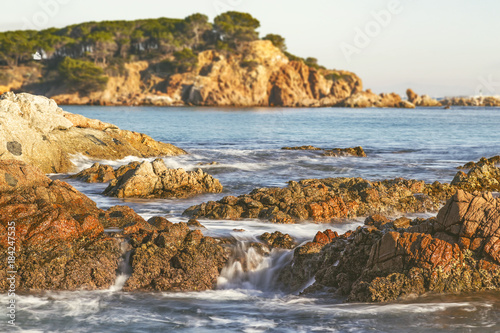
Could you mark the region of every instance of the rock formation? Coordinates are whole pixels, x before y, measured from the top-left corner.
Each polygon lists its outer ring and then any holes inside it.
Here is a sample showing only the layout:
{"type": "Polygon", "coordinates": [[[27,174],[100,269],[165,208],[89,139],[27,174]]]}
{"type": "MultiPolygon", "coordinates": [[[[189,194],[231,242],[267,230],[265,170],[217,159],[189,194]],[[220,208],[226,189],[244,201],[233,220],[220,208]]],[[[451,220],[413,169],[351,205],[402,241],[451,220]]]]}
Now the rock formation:
{"type": "Polygon", "coordinates": [[[471,167],[467,174],[461,171],[458,172],[450,184],[468,191],[500,191],[500,169],[494,166],[495,157],[490,160],[482,159],[476,164],[469,164],[471,167]]]}
{"type": "Polygon", "coordinates": [[[493,165],[497,165],[500,164],[500,155],[498,155],[488,158],[482,157],[477,163],[473,161],[469,162],[462,166],[456,167],[459,169],[470,169],[479,164],[482,164],[489,163],[493,165]]]}
{"type": "Polygon", "coordinates": [[[368,90],[359,92],[350,96],[344,100],[339,102],[336,106],[344,107],[357,108],[376,107],[399,108],[415,108],[415,105],[407,101],[401,99],[399,95],[395,93],[388,94],[384,93],[378,95],[374,93],[369,89],[368,90]]]}
{"type": "Polygon", "coordinates": [[[494,96],[476,96],[474,97],[453,97],[445,98],[439,102],[444,106],[475,106],[492,107],[496,107],[500,106],[500,97],[494,96]]]}
{"type": "Polygon", "coordinates": [[[83,170],[76,174],[69,177],[83,181],[89,183],[106,183],[111,181],[124,175],[128,171],[132,169],[136,169],[140,163],[138,162],[131,162],[130,164],[124,165],[120,167],[115,170],[111,166],[107,165],[103,165],[99,163],[95,163],[89,168],[83,170]]]}
{"type": "Polygon", "coordinates": [[[290,181],[287,188],[262,188],[253,190],[250,194],[237,196],[227,196],[217,202],[211,201],[188,208],[184,213],[189,216],[222,219],[258,218],[277,223],[293,223],[309,219],[318,222],[329,222],[335,219],[350,218],[378,213],[391,214],[397,212],[415,212],[436,211],[455,190],[449,185],[436,183],[431,185],[422,181],[399,179],[372,182],[359,178],[329,178],[303,180],[299,182],[290,181]]]}
{"type": "Polygon", "coordinates": [[[68,113],[59,108],[54,101],[44,97],[25,94],[6,93],[0,97],[0,153],[1,159],[14,159],[23,161],[38,167],[47,173],[60,173],[70,171],[73,166],[71,162],[72,155],[79,154],[96,159],[119,159],[128,156],[148,157],[159,156],[171,156],[185,153],[184,151],[170,144],[158,142],[146,135],[120,129],[113,125],[86,118],[80,115],[68,113]]]}
{"type": "Polygon", "coordinates": [[[165,76],[156,73],[146,61],[133,62],[124,64],[122,76],[110,76],[105,90],[82,95],[52,90],[46,94],[61,104],[140,105],[193,105],[216,106],[331,106],[355,93],[362,91],[362,81],[354,74],[346,71],[320,70],[307,66],[303,61],[291,61],[269,41],[258,40],[241,44],[237,52],[228,53],[222,51],[208,50],[200,52],[197,60],[198,66],[189,72],[165,76]]]}
{"type": "MultiPolygon", "coordinates": [[[[190,216],[217,219],[230,219],[257,218],[277,223],[295,223],[300,221],[309,220],[317,222],[329,222],[337,219],[358,217],[381,213],[386,214],[393,214],[399,212],[407,213],[435,211],[452,195],[459,189],[470,191],[500,191],[500,169],[490,162],[486,160],[478,163],[466,174],[460,170],[450,184],[435,182],[431,184],[415,180],[407,180],[402,178],[373,182],[359,178],[334,178],[302,180],[298,182],[290,181],[287,188],[264,188],[254,189],[251,193],[238,196],[227,196],[216,202],[212,201],[189,207],[183,214],[190,216]]],[[[305,145],[305,149],[315,149],[317,148],[305,145]]]]}
{"type": "Polygon", "coordinates": [[[0,290],[8,290],[6,282],[8,247],[14,245],[8,237],[9,226],[15,222],[15,244],[17,255],[15,263],[17,272],[17,291],[96,289],[108,288],[114,283],[119,258],[121,254],[117,240],[105,236],[102,222],[106,221],[109,213],[98,209],[92,201],[69,185],[58,180],[52,181],[36,168],[15,160],[0,161],[0,249],[0,290]]]}
{"type": "Polygon", "coordinates": [[[427,95],[424,95],[420,96],[417,94],[411,89],[407,89],[406,93],[407,95],[408,101],[416,106],[423,107],[434,107],[441,106],[441,103],[427,95]]]}
{"type": "Polygon", "coordinates": [[[314,147],[309,145],[310,146],[287,147],[282,147],[281,150],[305,150],[322,151],[322,155],[325,156],[341,157],[342,156],[350,156],[365,157],[367,156],[362,147],[358,146],[353,148],[340,148],[326,149],[314,147]]]}
{"type": "Polygon", "coordinates": [[[149,232],[144,230],[140,230],[130,235],[133,248],[131,256],[131,264],[133,272],[124,287],[124,291],[143,290],[184,291],[200,291],[214,288],[220,272],[228,259],[228,252],[214,238],[206,237],[198,230],[192,230],[184,223],[173,224],[166,221],[162,230],[149,232]]]}
{"type": "Polygon", "coordinates": [[[116,179],[112,180],[104,192],[105,195],[123,198],[130,197],[153,198],[184,198],[198,194],[205,193],[220,193],[222,190],[222,186],[219,181],[200,169],[196,171],[188,172],[182,169],[168,169],[162,159],[158,159],[153,162],[145,161],[135,168],[132,168],[124,174],[116,179]]]}
{"type": "Polygon", "coordinates": [[[295,249],[293,261],[279,273],[281,282],[292,289],[298,290],[314,276],[315,282],[304,292],[326,291],[338,296],[347,297],[347,301],[366,302],[395,300],[400,297],[416,295],[425,293],[462,292],[500,289],[500,199],[494,199],[490,193],[472,194],[459,190],[439,212],[438,217],[427,220],[416,219],[408,227],[408,221],[399,229],[395,223],[384,223],[377,227],[373,225],[362,227],[339,236],[327,231],[316,235],[315,240],[295,249]]]}

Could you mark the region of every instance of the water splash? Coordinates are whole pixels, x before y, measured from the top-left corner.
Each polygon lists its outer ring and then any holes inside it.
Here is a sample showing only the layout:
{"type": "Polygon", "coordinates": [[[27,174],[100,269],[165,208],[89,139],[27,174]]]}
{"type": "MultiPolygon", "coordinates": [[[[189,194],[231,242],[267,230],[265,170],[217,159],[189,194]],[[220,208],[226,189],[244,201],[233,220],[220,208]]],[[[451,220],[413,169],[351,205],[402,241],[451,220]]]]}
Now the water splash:
{"type": "Polygon", "coordinates": [[[240,241],[236,246],[232,257],[226,266],[222,270],[217,282],[218,289],[249,289],[265,291],[269,291],[277,288],[277,280],[279,271],[288,263],[290,262],[293,256],[293,250],[273,249],[270,252],[263,244],[240,241]]]}
{"type": "Polygon", "coordinates": [[[120,248],[122,252],[122,256],[120,259],[117,275],[115,282],[110,288],[111,292],[121,291],[126,282],[132,273],[132,268],[130,264],[130,259],[132,248],[127,238],[123,238],[120,244],[120,248]]]}

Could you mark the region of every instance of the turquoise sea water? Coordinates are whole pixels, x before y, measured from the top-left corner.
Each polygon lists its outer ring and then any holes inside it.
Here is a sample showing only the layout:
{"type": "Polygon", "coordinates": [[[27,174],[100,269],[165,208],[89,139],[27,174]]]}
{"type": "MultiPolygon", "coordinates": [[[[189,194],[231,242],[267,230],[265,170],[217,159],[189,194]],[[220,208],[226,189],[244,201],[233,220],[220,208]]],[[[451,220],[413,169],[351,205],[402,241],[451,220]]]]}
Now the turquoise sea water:
{"type": "MultiPolygon", "coordinates": [[[[64,110],[115,124],[122,128],[145,133],[158,140],[172,143],[186,150],[190,155],[165,158],[166,165],[191,170],[199,167],[198,163],[215,162],[219,164],[200,167],[219,179],[225,188],[224,193],[181,200],[122,200],[104,197],[100,194],[106,185],[86,184],[76,181],[69,182],[104,208],[117,204],[129,205],[146,218],[155,215],[167,216],[171,221],[186,221],[180,214],[190,205],[232,194],[246,193],[257,187],[285,186],[288,180],[345,176],[377,180],[399,177],[447,182],[452,180],[457,171],[456,167],[469,161],[500,154],[500,110],[493,108],[458,108],[447,110],[436,108],[407,110],[381,109],[308,109],[252,108],[248,109],[66,106],[64,110]],[[324,157],[313,151],[287,151],[280,147],[310,145],[326,148],[363,146],[368,158],[346,157],[342,158],[324,157]]],[[[273,279],[280,267],[290,259],[291,252],[277,252],[268,257],[253,258],[260,263],[251,271],[236,275],[234,267],[227,267],[220,278],[217,290],[197,293],[125,293],[114,289],[107,291],[49,293],[19,296],[18,318],[21,330],[37,332],[333,332],[500,332],[500,293],[486,293],[471,295],[434,295],[388,304],[343,304],[341,300],[324,295],[309,297],[281,293],[273,279]]],[[[233,235],[245,242],[266,231],[278,230],[289,233],[301,241],[311,239],[317,231],[329,228],[342,232],[357,227],[363,220],[359,219],[340,224],[328,225],[307,224],[291,225],[274,225],[257,221],[200,221],[208,228],[207,235],[233,235]],[[245,228],[245,233],[234,233],[234,228],[245,228]]],[[[93,161],[76,156],[74,160],[79,169],[90,166],[93,161]]],[[[116,166],[134,159],[110,162],[116,166]]]]}

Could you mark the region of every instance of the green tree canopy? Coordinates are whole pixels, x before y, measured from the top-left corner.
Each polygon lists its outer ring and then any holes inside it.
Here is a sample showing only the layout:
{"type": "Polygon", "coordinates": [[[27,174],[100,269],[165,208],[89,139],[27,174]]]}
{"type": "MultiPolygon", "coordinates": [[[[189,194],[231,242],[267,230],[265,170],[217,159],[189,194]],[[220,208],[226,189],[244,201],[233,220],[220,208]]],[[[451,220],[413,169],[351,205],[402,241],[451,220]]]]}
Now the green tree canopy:
{"type": "Polygon", "coordinates": [[[280,35],[276,34],[268,34],[262,39],[264,40],[268,40],[272,42],[272,44],[283,52],[285,52],[287,49],[285,42],[285,38],[280,35]]]}
{"type": "Polygon", "coordinates": [[[58,70],[60,75],[67,84],[71,86],[71,90],[78,91],[84,93],[88,93],[93,91],[104,90],[108,81],[108,77],[104,75],[103,69],[88,61],[74,59],[67,57],[59,64],[58,70]]]}
{"type": "Polygon", "coordinates": [[[235,48],[239,42],[258,40],[258,32],[255,30],[260,27],[260,22],[249,14],[233,11],[229,11],[214,18],[214,28],[220,40],[233,48],[235,48]]]}

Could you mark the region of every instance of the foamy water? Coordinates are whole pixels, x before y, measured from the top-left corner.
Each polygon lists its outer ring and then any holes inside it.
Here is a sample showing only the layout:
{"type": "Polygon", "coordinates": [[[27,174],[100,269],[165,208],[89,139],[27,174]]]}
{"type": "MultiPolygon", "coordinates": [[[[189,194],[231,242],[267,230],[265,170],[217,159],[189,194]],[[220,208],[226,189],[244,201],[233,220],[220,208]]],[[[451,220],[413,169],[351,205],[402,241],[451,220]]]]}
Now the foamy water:
{"type": "MultiPolygon", "coordinates": [[[[376,109],[274,109],[218,110],[214,108],[82,107],[64,107],[69,111],[116,124],[122,128],[143,132],[156,139],[175,144],[188,151],[189,155],[164,158],[168,167],[189,170],[201,168],[220,180],[224,187],[224,193],[203,195],[187,199],[158,199],[152,200],[107,198],[101,195],[107,184],[87,184],[74,180],[66,180],[92,199],[103,209],[116,205],[128,205],[145,218],[164,216],[174,223],[188,220],[181,214],[189,206],[228,195],[240,195],[258,187],[285,186],[289,180],[332,177],[362,177],[372,180],[400,177],[449,182],[457,171],[456,167],[469,161],[500,154],[498,131],[500,116],[498,109],[434,109],[398,110],[376,109]],[[321,156],[315,151],[285,151],[280,147],[310,145],[326,148],[363,146],[369,158],[344,157],[338,158],[321,156]],[[214,165],[197,165],[216,161],[214,165]]],[[[299,243],[311,240],[317,232],[329,228],[340,233],[354,229],[363,223],[363,218],[331,224],[302,223],[291,225],[273,224],[253,219],[237,221],[215,220],[199,220],[205,227],[203,234],[218,237],[235,237],[239,249],[220,274],[216,290],[197,292],[182,292],[130,293],[121,291],[130,273],[129,253],[125,242],[117,279],[112,287],[103,291],[51,292],[18,296],[18,332],[335,332],[500,332],[500,294],[492,292],[469,295],[430,295],[388,304],[346,304],[328,295],[299,296],[299,290],[293,293],[283,293],[276,279],[281,268],[292,259],[292,250],[273,250],[268,253],[257,251],[248,243],[258,241],[258,236],[265,232],[279,231],[290,234],[299,243]]],[[[79,171],[90,166],[96,161],[76,155],[74,161],[79,171]]],[[[118,161],[98,161],[115,167],[143,159],[128,157],[118,161]]],[[[429,217],[435,213],[412,214],[410,217],[429,217]]],[[[314,283],[313,279],[304,284],[303,289],[314,283]]],[[[1,304],[6,295],[0,295],[1,304]]]]}

